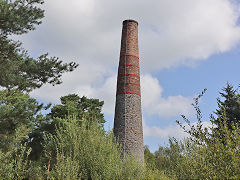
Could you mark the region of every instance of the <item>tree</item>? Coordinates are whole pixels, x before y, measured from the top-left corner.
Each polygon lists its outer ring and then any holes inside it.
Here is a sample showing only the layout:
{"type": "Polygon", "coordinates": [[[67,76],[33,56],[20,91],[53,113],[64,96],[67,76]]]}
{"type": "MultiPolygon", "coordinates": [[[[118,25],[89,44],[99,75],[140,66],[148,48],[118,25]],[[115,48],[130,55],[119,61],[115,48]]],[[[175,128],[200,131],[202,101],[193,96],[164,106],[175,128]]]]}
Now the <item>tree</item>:
{"type": "Polygon", "coordinates": [[[64,118],[69,115],[71,115],[75,116],[79,119],[85,118],[88,123],[90,123],[97,120],[98,123],[103,125],[105,122],[103,113],[101,113],[102,107],[104,103],[103,101],[99,101],[98,99],[90,99],[84,96],[80,98],[77,94],[69,94],[69,95],[61,97],[61,103],[60,105],[56,105],[51,109],[51,113],[50,114],[51,118],[56,118],[56,117],[60,118],[64,118]]]}
{"type": "Polygon", "coordinates": [[[162,173],[156,170],[152,170],[142,166],[135,158],[130,155],[125,156],[123,161],[118,143],[116,143],[113,132],[109,132],[103,131],[99,128],[99,124],[95,122],[89,127],[85,120],[81,118],[82,126],[79,126],[79,119],[70,116],[63,119],[57,118],[57,120],[61,126],[56,126],[56,134],[45,136],[45,141],[44,150],[46,153],[46,158],[42,158],[36,163],[28,159],[29,149],[25,146],[21,146],[13,150],[14,156],[9,153],[2,153],[0,149],[0,179],[105,179],[107,180],[116,179],[169,179],[162,173]]]}
{"type": "Polygon", "coordinates": [[[44,16],[44,11],[38,6],[45,2],[42,0],[1,0],[0,3],[0,86],[10,90],[11,89],[16,88],[23,91],[30,91],[41,86],[46,83],[49,83],[53,85],[60,84],[61,82],[61,77],[63,73],[74,70],[78,65],[73,62],[68,63],[64,63],[56,57],[48,57],[47,53],[40,56],[36,59],[29,56],[26,50],[21,47],[21,42],[10,39],[9,36],[14,35],[20,35],[28,32],[35,29],[37,25],[41,24],[41,20],[44,16]]]}
{"type": "MultiPolygon", "coordinates": [[[[223,110],[223,114],[219,114],[221,118],[218,122],[217,130],[213,125],[215,119],[211,113],[210,120],[213,124],[208,127],[204,127],[202,118],[202,114],[199,105],[199,98],[201,98],[205,91],[204,91],[196,98],[194,98],[195,102],[193,105],[194,109],[195,107],[197,122],[193,123],[183,115],[182,116],[186,124],[180,123],[178,120],[177,122],[183,130],[189,134],[189,137],[182,141],[178,141],[174,139],[170,141],[170,166],[173,172],[175,172],[177,179],[240,179],[240,169],[239,165],[240,159],[240,153],[239,149],[240,145],[240,130],[239,126],[228,126],[226,119],[230,119],[223,110]]],[[[226,89],[228,93],[232,95],[237,93],[232,89],[232,87],[228,85],[226,89]]],[[[229,96],[229,99],[232,99],[234,96],[229,96]]],[[[231,105],[226,107],[232,107],[231,105]]],[[[226,95],[223,93],[224,97],[226,95]]]]}
{"type": "Polygon", "coordinates": [[[7,151],[17,144],[12,144],[12,141],[15,137],[16,132],[20,130],[22,131],[21,135],[26,139],[29,132],[34,130],[45,118],[40,112],[43,109],[47,109],[50,105],[45,106],[37,102],[35,98],[30,98],[29,95],[22,92],[18,90],[12,90],[10,91],[6,90],[2,90],[0,93],[0,145],[0,149],[7,151]]]}
{"type": "MultiPolygon", "coordinates": [[[[105,123],[104,116],[102,112],[102,107],[104,103],[103,101],[99,101],[98,99],[88,99],[88,98],[84,96],[81,99],[78,95],[74,94],[69,94],[69,95],[61,97],[61,104],[53,106],[50,113],[45,117],[43,122],[42,120],[40,124],[39,122],[36,127],[33,131],[30,132],[29,136],[29,140],[28,144],[32,149],[30,156],[31,159],[35,160],[39,159],[39,157],[43,155],[43,148],[42,144],[44,143],[44,134],[48,134],[55,135],[56,133],[56,126],[59,126],[59,121],[56,119],[60,118],[63,119],[69,117],[69,116],[74,117],[79,120],[84,119],[89,126],[93,123],[97,123],[101,129],[102,127],[103,129],[103,124],[105,123]]],[[[78,125],[81,126],[80,122],[78,125]]]]}
{"type": "Polygon", "coordinates": [[[227,84],[226,88],[223,88],[221,93],[220,94],[224,99],[222,102],[219,97],[217,100],[218,106],[218,108],[215,113],[217,116],[217,118],[215,118],[214,117],[213,122],[217,127],[216,129],[221,130],[221,128],[220,123],[224,123],[224,119],[226,122],[229,130],[232,130],[232,125],[240,125],[240,96],[237,91],[237,89],[234,89],[233,86],[228,83],[227,84]]]}
{"type": "MultiPolygon", "coordinates": [[[[37,25],[41,24],[41,20],[44,16],[44,11],[39,6],[45,2],[42,0],[0,0],[0,86],[3,90],[0,93],[0,131],[1,136],[0,140],[1,144],[1,148],[9,149],[13,143],[12,141],[16,135],[16,133],[20,128],[25,137],[25,141],[31,144],[34,136],[36,141],[37,136],[45,131],[39,128],[46,124],[49,124],[51,120],[46,116],[42,115],[40,112],[49,106],[45,106],[29,96],[28,92],[36,88],[40,88],[43,84],[48,83],[54,85],[62,83],[61,79],[62,73],[74,70],[78,66],[75,62],[64,63],[56,57],[48,57],[47,53],[39,56],[38,58],[33,58],[29,56],[27,51],[21,47],[21,42],[12,40],[11,37],[14,35],[21,35],[29,32],[35,29],[37,25]]],[[[40,146],[40,144],[36,144],[35,147],[40,146]]],[[[43,136],[39,136],[40,140],[43,136]]]]}

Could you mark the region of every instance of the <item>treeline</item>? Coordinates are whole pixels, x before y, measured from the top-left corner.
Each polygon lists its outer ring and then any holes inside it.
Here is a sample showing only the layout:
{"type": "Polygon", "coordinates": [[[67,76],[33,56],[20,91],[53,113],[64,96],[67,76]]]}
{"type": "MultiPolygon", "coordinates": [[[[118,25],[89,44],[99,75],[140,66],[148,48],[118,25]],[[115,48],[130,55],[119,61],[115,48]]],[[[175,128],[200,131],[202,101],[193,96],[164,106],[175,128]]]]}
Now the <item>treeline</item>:
{"type": "Polygon", "coordinates": [[[188,138],[179,141],[174,138],[169,138],[169,147],[161,147],[154,153],[150,152],[147,146],[145,148],[145,160],[149,167],[163,171],[166,176],[172,179],[240,179],[240,103],[240,95],[237,89],[227,83],[226,89],[224,87],[220,93],[221,99],[217,98],[218,108],[210,117],[211,127],[204,127],[202,118],[202,114],[199,105],[199,98],[204,94],[205,90],[196,98],[193,105],[196,111],[196,116],[197,122],[194,126],[183,114],[182,116],[184,124],[178,121],[177,122],[182,129],[189,134],[188,138]]]}

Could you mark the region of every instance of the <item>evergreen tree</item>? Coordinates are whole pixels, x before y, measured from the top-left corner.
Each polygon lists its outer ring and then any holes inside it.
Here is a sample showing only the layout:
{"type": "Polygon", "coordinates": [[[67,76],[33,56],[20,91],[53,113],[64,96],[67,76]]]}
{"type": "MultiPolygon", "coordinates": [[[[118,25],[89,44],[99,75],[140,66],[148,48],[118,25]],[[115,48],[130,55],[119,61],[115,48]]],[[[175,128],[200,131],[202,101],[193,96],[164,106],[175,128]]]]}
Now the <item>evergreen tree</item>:
{"type": "MultiPolygon", "coordinates": [[[[59,118],[63,119],[70,116],[75,118],[79,120],[85,119],[86,123],[90,126],[93,122],[98,124],[100,128],[103,128],[103,124],[105,123],[104,116],[102,112],[102,107],[104,103],[103,101],[99,101],[98,99],[88,99],[88,98],[84,96],[81,98],[76,94],[69,94],[69,95],[61,97],[61,104],[53,106],[50,113],[43,119],[45,120],[40,122],[34,130],[34,131],[30,132],[29,137],[29,145],[32,149],[32,151],[30,155],[30,158],[36,160],[42,155],[43,151],[44,134],[48,134],[55,135],[56,131],[56,126],[59,126],[59,121],[56,119],[59,118]]],[[[80,127],[80,122],[79,125],[80,127]]]]}
{"type": "Polygon", "coordinates": [[[26,50],[21,47],[21,42],[12,40],[9,36],[14,35],[21,35],[35,29],[37,25],[41,24],[41,20],[44,16],[44,11],[38,6],[45,2],[42,0],[1,0],[0,3],[0,86],[9,90],[15,88],[25,91],[30,91],[36,88],[40,87],[45,83],[49,83],[53,85],[60,84],[61,82],[61,77],[63,73],[74,70],[77,66],[77,64],[73,62],[68,63],[64,63],[56,57],[48,57],[47,53],[42,55],[35,59],[29,56],[26,50]]]}
{"type": "Polygon", "coordinates": [[[222,89],[222,92],[220,92],[221,97],[225,98],[222,100],[221,101],[219,97],[217,100],[218,106],[218,108],[215,113],[217,116],[217,118],[215,118],[214,117],[213,122],[217,127],[216,129],[221,130],[221,128],[220,124],[226,123],[228,127],[229,130],[232,130],[232,125],[240,124],[240,96],[237,91],[237,89],[234,89],[234,87],[228,83],[226,87],[222,89]]]}
{"type": "MultiPolygon", "coordinates": [[[[21,130],[22,131],[21,135],[26,137],[22,137],[21,140],[26,139],[29,132],[33,131],[42,121],[45,121],[45,117],[39,112],[43,109],[48,109],[49,105],[45,106],[37,102],[35,98],[30,98],[29,95],[18,90],[12,90],[10,91],[6,90],[2,90],[0,93],[0,147],[3,151],[7,151],[11,150],[15,145],[16,147],[16,141],[14,145],[12,142],[15,137],[17,131],[21,130]]],[[[18,144],[22,142],[17,142],[18,144]]]]}
{"type": "Polygon", "coordinates": [[[180,141],[173,138],[169,139],[170,146],[169,157],[169,162],[170,164],[167,169],[167,173],[172,172],[176,179],[240,179],[240,168],[239,164],[240,160],[240,153],[239,149],[240,145],[240,130],[239,126],[232,126],[228,122],[239,123],[239,122],[234,120],[237,119],[238,106],[236,102],[238,101],[238,94],[236,89],[235,91],[231,85],[227,84],[227,88],[223,88],[223,92],[219,93],[226,99],[221,102],[218,98],[219,106],[219,111],[215,112],[218,116],[217,119],[210,115],[210,121],[215,122],[217,129],[213,126],[208,127],[204,127],[202,118],[202,114],[199,105],[199,100],[205,91],[202,92],[198,97],[194,98],[194,103],[192,104],[195,110],[197,122],[192,123],[186,116],[182,115],[184,122],[184,124],[177,121],[180,126],[189,136],[185,139],[180,141]],[[231,115],[235,114],[235,116],[231,115]]]}
{"type": "Polygon", "coordinates": [[[85,118],[88,123],[90,123],[97,120],[99,124],[101,124],[105,123],[104,117],[103,113],[101,113],[104,102],[97,99],[88,98],[84,96],[80,97],[76,94],[69,94],[69,95],[61,97],[61,103],[60,105],[56,105],[51,109],[51,113],[50,114],[52,118],[57,118],[55,117],[62,118],[66,118],[66,116],[71,115],[75,116],[79,119],[85,118]]]}
{"type": "MultiPolygon", "coordinates": [[[[42,136],[37,136],[47,130],[50,131],[46,125],[50,125],[51,119],[41,114],[40,112],[45,109],[49,108],[49,106],[45,107],[35,99],[29,96],[28,92],[36,88],[40,88],[43,84],[48,83],[55,85],[61,83],[61,77],[64,72],[68,72],[73,70],[78,66],[75,62],[64,63],[56,57],[49,57],[47,53],[39,56],[38,58],[33,58],[29,56],[27,50],[22,48],[22,43],[18,41],[14,41],[11,37],[24,34],[35,29],[37,25],[41,24],[41,20],[44,16],[44,11],[39,6],[45,2],[42,0],[0,0],[0,89],[1,87],[0,96],[0,148],[8,151],[12,146],[14,137],[17,131],[21,130],[25,137],[20,139],[29,143],[42,141],[42,136]],[[36,141],[37,137],[41,140],[36,141]]],[[[34,150],[41,149],[41,144],[34,144],[34,150]]]]}

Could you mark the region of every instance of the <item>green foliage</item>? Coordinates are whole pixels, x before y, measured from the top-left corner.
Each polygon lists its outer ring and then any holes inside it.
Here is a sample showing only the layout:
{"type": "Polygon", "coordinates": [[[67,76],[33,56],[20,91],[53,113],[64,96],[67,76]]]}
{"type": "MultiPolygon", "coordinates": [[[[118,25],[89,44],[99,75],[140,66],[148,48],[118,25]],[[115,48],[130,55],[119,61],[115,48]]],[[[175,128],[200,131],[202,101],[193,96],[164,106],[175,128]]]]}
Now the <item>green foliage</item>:
{"type": "Polygon", "coordinates": [[[28,134],[23,132],[26,132],[24,131],[25,127],[20,127],[12,139],[12,141],[14,144],[11,149],[8,149],[8,151],[2,151],[2,149],[0,149],[0,163],[1,161],[0,170],[0,179],[23,179],[28,176],[29,173],[30,175],[29,167],[28,154],[29,156],[31,149],[26,148],[26,144],[22,145],[21,140],[28,134]]]}
{"type": "MultiPolygon", "coordinates": [[[[44,134],[50,134],[55,135],[56,133],[56,125],[60,125],[56,118],[65,118],[69,116],[75,117],[78,119],[82,119],[84,118],[88,124],[89,125],[92,123],[96,123],[96,120],[102,129],[104,121],[104,117],[102,111],[101,113],[102,107],[104,102],[97,99],[89,99],[83,96],[82,98],[75,94],[69,94],[69,95],[61,97],[61,103],[63,104],[56,105],[51,109],[51,113],[46,116],[44,120],[39,123],[36,127],[29,135],[29,140],[28,144],[32,149],[32,153],[31,151],[30,158],[33,160],[38,160],[43,154],[43,147],[42,145],[44,141],[44,137],[43,139],[44,134]]],[[[79,122],[78,126],[82,125],[79,122]]]]}
{"type": "Polygon", "coordinates": [[[1,163],[0,170],[0,178],[3,179],[7,178],[12,179],[24,179],[28,174],[28,161],[24,159],[27,157],[30,152],[31,151],[26,151],[26,146],[24,146],[20,145],[20,153],[16,147],[13,151],[5,153],[3,153],[0,149],[0,159],[1,163]]]}
{"type": "MultiPolygon", "coordinates": [[[[240,145],[240,129],[237,125],[233,125],[229,129],[227,122],[226,114],[222,114],[223,122],[219,122],[219,128],[221,128],[221,131],[214,131],[213,123],[210,128],[203,127],[202,118],[201,112],[198,103],[200,98],[205,91],[195,99],[195,103],[193,105],[196,111],[197,123],[196,125],[192,125],[188,119],[184,115],[183,118],[186,123],[187,123],[187,127],[182,124],[183,123],[177,122],[183,128],[185,132],[189,133],[190,137],[182,141],[178,141],[174,138],[170,139],[170,146],[167,151],[164,151],[165,155],[163,155],[167,162],[168,166],[163,169],[169,177],[175,177],[178,179],[240,179],[240,153],[239,149],[240,145]]],[[[211,121],[213,117],[211,114],[211,121]]]]}
{"type": "Polygon", "coordinates": [[[150,152],[149,148],[147,148],[149,147],[145,145],[144,148],[144,160],[148,167],[152,167],[154,169],[156,166],[156,160],[154,154],[150,152]]]}
{"type": "Polygon", "coordinates": [[[44,120],[44,116],[40,113],[41,110],[50,107],[48,106],[44,106],[43,104],[39,104],[35,99],[29,97],[29,95],[18,90],[1,90],[0,93],[0,145],[0,149],[7,151],[13,147],[14,145],[12,142],[18,130],[21,129],[22,133],[22,134],[26,134],[23,132],[29,132],[33,130],[40,122],[44,120]]]}
{"type": "Polygon", "coordinates": [[[30,30],[34,30],[35,29],[35,25],[39,25],[41,22],[41,20],[44,16],[44,11],[36,6],[36,5],[41,4],[43,4],[43,0],[1,0],[0,3],[0,20],[1,34],[7,34],[5,35],[14,34],[21,34],[26,33],[30,30]]]}
{"type": "Polygon", "coordinates": [[[44,54],[40,56],[36,59],[29,57],[26,51],[22,50],[20,42],[15,42],[4,37],[0,35],[0,65],[1,63],[0,72],[0,86],[9,89],[18,88],[16,89],[27,91],[31,91],[32,89],[39,88],[45,83],[49,83],[53,85],[60,84],[61,80],[60,78],[64,72],[73,71],[77,66],[77,64],[72,62],[67,64],[62,63],[58,58],[54,57],[48,57],[48,54],[44,54]]]}
{"type": "Polygon", "coordinates": [[[105,122],[103,113],[101,113],[102,107],[104,103],[103,101],[99,101],[98,99],[90,99],[84,96],[81,98],[76,94],[69,94],[69,95],[61,97],[61,103],[63,103],[59,105],[55,105],[51,110],[50,114],[52,118],[56,118],[56,117],[60,118],[64,118],[70,115],[76,116],[79,119],[85,118],[88,123],[94,122],[96,119],[102,126],[105,122]]]}
{"type": "Polygon", "coordinates": [[[110,168],[114,171],[116,171],[120,157],[118,153],[116,145],[113,143],[112,134],[105,134],[105,132],[96,125],[93,125],[87,128],[86,127],[85,120],[80,121],[75,118],[61,119],[58,118],[59,124],[56,130],[56,135],[49,135],[45,142],[50,142],[46,145],[47,147],[48,157],[52,163],[51,163],[54,167],[48,176],[53,177],[59,179],[63,179],[65,178],[70,179],[79,178],[81,177],[85,179],[89,178],[96,179],[100,179],[102,177],[110,178],[109,169],[110,168]],[[81,122],[81,126],[79,125],[81,122]]]}
{"type": "Polygon", "coordinates": [[[221,97],[225,98],[224,99],[224,101],[221,101],[219,97],[217,100],[218,104],[218,108],[216,111],[217,118],[214,118],[212,119],[214,124],[216,125],[216,129],[214,129],[220,131],[222,130],[220,126],[220,124],[224,122],[226,120],[227,125],[230,130],[232,129],[232,124],[236,125],[240,125],[240,96],[238,93],[237,89],[234,89],[233,86],[228,83],[227,82],[227,87],[222,89],[223,92],[220,92],[221,97]]]}
{"type": "Polygon", "coordinates": [[[240,170],[239,166],[240,160],[239,156],[240,156],[239,150],[236,148],[240,146],[239,145],[239,139],[240,141],[239,135],[233,140],[229,141],[228,145],[223,145],[222,139],[215,139],[215,142],[204,144],[206,145],[201,145],[197,144],[189,139],[182,141],[170,140],[170,149],[169,162],[168,160],[169,166],[165,170],[170,177],[173,176],[177,177],[177,179],[239,179],[240,170]]]}
{"type": "Polygon", "coordinates": [[[44,12],[40,7],[44,0],[0,0],[0,87],[5,90],[0,92],[0,149],[7,151],[11,147],[13,137],[18,128],[24,126],[29,133],[25,140],[33,149],[31,156],[38,154],[35,158],[36,159],[40,156],[42,148],[40,142],[42,140],[42,135],[44,130],[48,129],[48,127],[43,128],[43,124],[45,125],[50,123],[50,119],[40,114],[40,111],[49,107],[45,107],[27,94],[21,92],[29,92],[36,88],[40,88],[43,84],[48,83],[55,85],[61,83],[61,77],[64,72],[68,72],[73,70],[78,66],[75,62],[64,63],[56,57],[48,57],[48,54],[41,55],[37,58],[33,58],[28,55],[27,51],[21,47],[21,42],[12,40],[11,37],[14,35],[21,35],[35,29],[37,25],[41,24],[41,20],[44,16],[44,12]]]}
{"type": "Polygon", "coordinates": [[[151,175],[149,170],[147,171],[130,156],[126,156],[125,160],[122,160],[118,144],[115,143],[112,132],[107,133],[101,129],[97,123],[93,123],[89,127],[84,119],[80,121],[75,118],[69,118],[67,119],[57,119],[62,125],[57,127],[56,135],[52,135],[48,136],[45,142],[49,142],[46,145],[46,152],[48,152],[48,157],[50,164],[50,169],[47,173],[47,177],[55,179],[75,179],[79,178],[86,179],[146,179],[146,177],[150,177],[156,176],[156,172],[151,175]],[[80,122],[82,126],[78,126],[80,122]]]}
{"type": "Polygon", "coordinates": [[[20,143],[27,133],[27,131],[24,136],[20,127],[16,134],[14,141],[15,146],[12,150],[5,152],[0,151],[0,160],[1,164],[0,169],[0,178],[21,179],[125,179],[168,179],[164,173],[150,167],[144,167],[135,160],[135,158],[127,155],[123,161],[121,154],[119,145],[116,143],[112,132],[105,132],[96,121],[89,126],[85,119],[80,120],[69,116],[68,118],[64,119],[57,118],[56,134],[50,134],[46,135],[44,149],[46,156],[41,158],[36,162],[30,161],[28,157],[31,149],[27,148],[27,146],[20,143]]]}
{"type": "Polygon", "coordinates": [[[171,149],[169,147],[165,147],[159,146],[159,149],[156,151],[154,153],[156,165],[156,169],[163,170],[161,171],[168,172],[168,176],[170,174],[171,176],[169,177],[172,177],[172,173],[169,171],[170,167],[169,169],[171,162],[170,164],[171,160],[170,162],[170,157],[173,157],[169,155],[173,154],[172,153],[171,149]]]}
{"type": "Polygon", "coordinates": [[[29,57],[26,50],[21,47],[21,43],[9,39],[8,35],[19,35],[35,29],[35,26],[40,24],[41,20],[44,16],[44,11],[37,6],[43,3],[43,0],[1,0],[0,3],[0,69],[0,86],[9,89],[17,88],[17,89],[25,91],[30,91],[33,89],[41,87],[44,83],[49,83],[53,85],[60,84],[61,82],[61,77],[63,73],[74,70],[78,65],[73,62],[63,64],[57,57],[48,57],[48,54],[44,54],[40,56],[36,59],[29,57]]]}

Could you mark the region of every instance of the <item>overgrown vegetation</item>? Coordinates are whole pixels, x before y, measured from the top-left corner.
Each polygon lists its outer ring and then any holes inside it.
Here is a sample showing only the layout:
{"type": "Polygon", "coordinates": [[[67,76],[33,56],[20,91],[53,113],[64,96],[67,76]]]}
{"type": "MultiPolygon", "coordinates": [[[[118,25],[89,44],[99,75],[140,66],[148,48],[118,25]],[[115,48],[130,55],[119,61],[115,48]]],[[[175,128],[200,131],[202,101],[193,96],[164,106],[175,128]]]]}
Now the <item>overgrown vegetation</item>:
{"type": "Polygon", "coordinates": [[[236,90],[233,90],[233,87],[227,84],[227,88],[224,88],[220,95],[226,99],[222,102],[218,98],[219,108],[216,112],[217,118],[212,115],[210,117],[210,122],[212,123],[210,127],[203,127],[202,115],[199,106],[199,98],[203,95],[205,91],[195,99],[195,103],[193,105],[196,111],[197,124],[195,125],[190,122],[185,116],[182,116],[184,121],[188,126],[184,126],[182,122],[176,121],[183,129],[183,130],[189,134],[189,138],[179,141],[174,138],[169,139],[169,147],[159,147],[159,150],[153,154],[155,159],[153,157],[149,158],[145,157],[148,162],[155,165],[157,169],[164,171],[167,176],[171,178],[184,179],[240,179],[240,132],[239,121],[232,121],[240,116],[238,115],[239,109],[234,107],[239,106],[240,98],[236,90]]]}
{"type": "Polygon", "coordinates": [[[167,179],[165,175],[156,170],[150,169],[141,165],[132,157],[127,155],[123,161],[122,159],[119,145],[115,141],[112,132],[105,132],[103,128],[100,127],[98,123],[94,123],[88,124],[85,119],[79,119],[70,116],[64,119],[57,118],[56,133],[55,135],[50,134],[46,134],[44,144],[44,155],[37,161],[32,161],[28,158],[31,149],[27,148],[25,144],[22,145],[17,138],[19,134],[16,134],[16,147],[6,153],[0,151],[0,159],[1,163],[0,172],[0,178],[5,178],[22,179],[27,178],[34,179],[38,178],[43,179],[159,179],[157,178],[167,179]]]}

